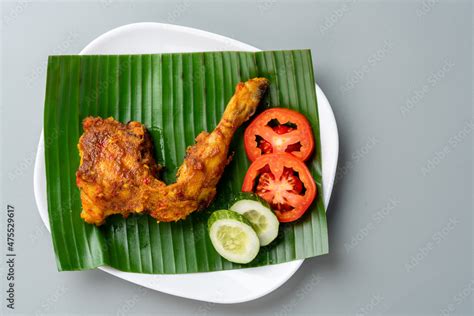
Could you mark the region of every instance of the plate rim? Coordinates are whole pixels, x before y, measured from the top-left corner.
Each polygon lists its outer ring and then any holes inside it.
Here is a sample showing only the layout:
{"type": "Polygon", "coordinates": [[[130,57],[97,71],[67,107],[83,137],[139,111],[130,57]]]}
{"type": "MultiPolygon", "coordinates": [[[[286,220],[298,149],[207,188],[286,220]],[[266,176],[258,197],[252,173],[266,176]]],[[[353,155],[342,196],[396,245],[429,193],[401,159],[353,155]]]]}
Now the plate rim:
{"type": "MultiPolygon", "coordinates": [[[[140,22],[120,26],[110,30],[98,36],[88,44],[80,51],[79,55],[85,55],[97,45],[124,31],[132,31],[138,28],[148,27],[180,32],[203,37],[213,40],[225,42],[238,47],[240,50],[257,51],[262,51],[255,47],[228,37],[198,29],[179,25],[151,22],[140,22]]],[[[277,289],[289,280],[300,267],[304,261],[303,259],[283,263],[277,265],[289,265],[288,274],[272,287],[256,295],[237,299],[202,299],[184,295],[171,290],[156,289],[148,285],[135,280],[129,279],[135,275],[143,275],[138,273],[126,272],[118,270],[109,266],[102,266],[97,268],[129,282],[171,295],[195,300],[226,304],[240,303],[257,299],[266,295],[277,289]]],[[[41,182],[46,183],[46,179],[42,177],[41,168],[45,171],[44,146],[44,133],[42,128],[35,159],[34,172],[34,191],[35,201],[42,220],[49,232],[50,230],[49,218],[46,201],[46,208],[44,208],[44,202],[48,199],[41,195],[40,191],[41,182]]],[[[326,110],[330,110],[325,114],[330,116],[333,129],[333,134],[332,141],[335,142],[335,163],[330,173],[335,174],[339,152],[339,139],[337,125],[332,108],[327,98],[321,88],[316,83],[317,96],[323,98],[326,102],[328,106],[326,110]]],[[[334,176],[329,179],[328,189],[323,185],[323,201],[327,210],[334,183],[335,177],[334,176]]],[[[208,274],[231,273],[241,270],[225,270],[223,271],[203,272],[184,274],[177,274],[180,276],[194,274],[208,274]]],[[[247,269],[265,269],[267,266],[247,269]]],[[[152,277],[162,276],[161,275],[148,275],[152,277]]],[[[321,161],[324,162],[324,156],[321,161]]]]}

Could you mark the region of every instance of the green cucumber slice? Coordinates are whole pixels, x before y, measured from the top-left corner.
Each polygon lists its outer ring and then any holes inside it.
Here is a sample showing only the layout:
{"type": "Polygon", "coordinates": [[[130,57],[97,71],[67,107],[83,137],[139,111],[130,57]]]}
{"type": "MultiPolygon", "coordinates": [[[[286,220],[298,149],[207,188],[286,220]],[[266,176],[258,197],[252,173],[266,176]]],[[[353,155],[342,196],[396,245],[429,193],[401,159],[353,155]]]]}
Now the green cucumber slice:
{"type": "Polygon", "coordinates": [[[216,251],[223,257],[231,262],[244,264],[252,261],[258,254],[260,247],[259,239],[250,222],[241,215],[235,212],[227,210],[220,210],[212,213],[208,221],[208,227],[211,241],[216,251]]]}
{"type": "Polygon", "coordinates": [[[269,244],[277,237],[279,228],[279,222],[276,216],[266,202],[256,197],[251,197],[246,199],[242,199],[234,203],[229,209],[243,215],[251,223],[259,238],[261,247],[269,244]]]}

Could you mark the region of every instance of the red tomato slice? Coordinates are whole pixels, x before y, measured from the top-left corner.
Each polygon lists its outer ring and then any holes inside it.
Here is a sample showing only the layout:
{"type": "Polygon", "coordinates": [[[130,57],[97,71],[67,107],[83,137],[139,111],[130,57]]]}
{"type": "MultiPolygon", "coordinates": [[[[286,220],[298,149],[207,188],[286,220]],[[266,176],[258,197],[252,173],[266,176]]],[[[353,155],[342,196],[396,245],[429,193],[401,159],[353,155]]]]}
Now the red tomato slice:
{"type": "Polygon", "coordinates": [[[254,192],[269,203],[277,216],[280,222],[291,222],[296,220],[302,216],[309,207],[316,196],[317,188],[315,183],[308,169],[304,163],[290,154],[286,153],[274,153],[258,157],[250,166],[245,176],[242,188],[243,192],[254,192]]]}
{"type": "Polygon", "coordinates": [[[253,161],[262,155],[270,153],[287,152],[304,161],[308,159],[312,152],[314,147],[314,140],[311,126],[305,116],[298,112],[284,108],[272,108],[263,112],[252,121],[245,131],[244,136],[244,142],[247,155],[250,160],[253,161]]]}

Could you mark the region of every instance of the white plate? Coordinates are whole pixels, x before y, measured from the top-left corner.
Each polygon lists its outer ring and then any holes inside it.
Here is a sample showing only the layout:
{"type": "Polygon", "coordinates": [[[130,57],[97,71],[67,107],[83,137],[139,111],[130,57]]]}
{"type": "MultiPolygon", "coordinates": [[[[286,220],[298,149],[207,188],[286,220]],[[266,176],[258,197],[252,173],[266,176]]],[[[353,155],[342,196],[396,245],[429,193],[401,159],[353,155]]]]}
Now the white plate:
{"type": "MultiPolygon", "coordinates": [[[[298,269],[304,260],[298,260],[286,263],[261,267],[227,271],[171,275],[152,275],[123,272],[109,267],[101,267],[102,270],[123,279],[151,289],[178,296],[204,301],[219,303],[237,303],[253,300],[263,296],[276,289],[288,280],[298,269]]],[[[259,49],[232,39],[211,33],[195,29],[167,24],[153,23],[136,23],[114,29],[98,37],[83,49],[79,54],[133,54],[183,52],[222,51],[259,51],[259,49]]],[[[334,115],[327,99],[321,89],[316,86],[320,120],[322,151],[322,158],[324,202],[327,208],[334,181],[338,156],[338,134],[334,115]]],[[[50,230],[47,207],[47,201],[43,133],[39,142],[34,171],[34,188],[36,202],[42,219],[48,230],[50,230]]]]}

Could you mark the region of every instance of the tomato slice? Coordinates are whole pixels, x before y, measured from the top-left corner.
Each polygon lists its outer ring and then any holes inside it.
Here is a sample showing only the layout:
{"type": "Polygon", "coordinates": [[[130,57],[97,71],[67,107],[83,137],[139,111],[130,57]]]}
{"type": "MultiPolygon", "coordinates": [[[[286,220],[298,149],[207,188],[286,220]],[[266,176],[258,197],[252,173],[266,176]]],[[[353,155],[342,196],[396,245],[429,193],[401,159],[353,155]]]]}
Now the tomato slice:
{"type": "Polygon", "coordinates": [[[303,161],[307,160],[313,151],[314,145],[314,140],[311,126],[305,116],[298,112],[284,108],[272,108],[263,112],[254,119],[246,129],[244,135],[244,142],[246,151],[248,158],[252,161],[265,154],[280,152],[286,152],[291,154],[303,161]]]}
{"type": "Polygon", "coordinates": [[[292,155],[284,152],[264,155],[257,158],[250,166],[245,176],[242,188],[243,192],[254,192],[269,203],[277,216],[280,222],[291,222],[296,220],[302,216],[309,207],[316,196],[317,188],[309,170],[303,162],[292,155]]]}

